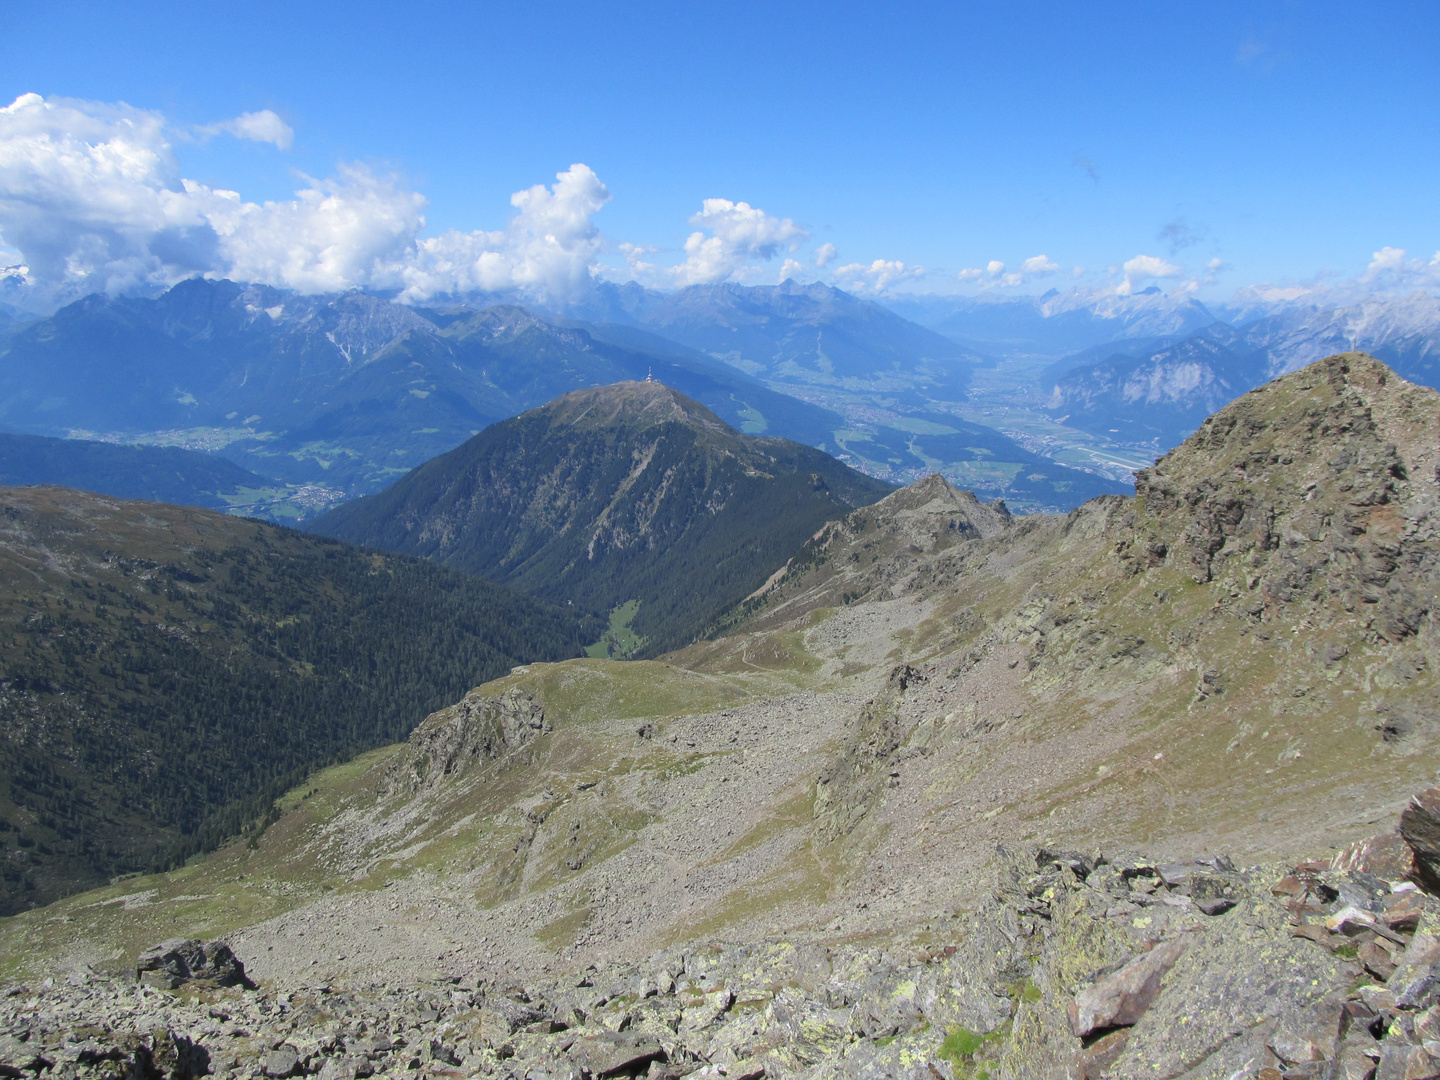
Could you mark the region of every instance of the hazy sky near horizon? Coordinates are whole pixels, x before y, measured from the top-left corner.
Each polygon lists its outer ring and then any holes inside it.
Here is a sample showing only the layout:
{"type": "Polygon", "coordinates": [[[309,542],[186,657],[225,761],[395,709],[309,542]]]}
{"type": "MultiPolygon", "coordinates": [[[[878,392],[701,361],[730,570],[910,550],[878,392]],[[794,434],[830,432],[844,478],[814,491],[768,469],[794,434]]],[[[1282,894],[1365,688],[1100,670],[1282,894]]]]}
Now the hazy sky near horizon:
{"type": "Polygon", "coordinates": [[[156,280],[195,266],[320,289],[330,279],[434,293],[449,286],[539,283],[561,289],[591,264],[658,285],[725,279],[774,282],[783,271],[858,287],[937,291],[1193,283],[1202,295],[1225,296],[1238,286],[1332,278],[1439,282],[1440,70],[1440,11],[1433,4],[1233,3],[1092,7],[1070,4],[626,3],[426,4],[84,4],[54,0],[0,10],[0,105],[39,95],[0,117],[0,250],[63,274],[156,280]],[[75,176],[62,171],[136,120],[75,103],[125,104],[155,122],[140,141],[146,176],[89,160],[75,176]],[[313,212],[328,198],[331,213],[305,253],[282,249],[317,231],[313,212]]]}

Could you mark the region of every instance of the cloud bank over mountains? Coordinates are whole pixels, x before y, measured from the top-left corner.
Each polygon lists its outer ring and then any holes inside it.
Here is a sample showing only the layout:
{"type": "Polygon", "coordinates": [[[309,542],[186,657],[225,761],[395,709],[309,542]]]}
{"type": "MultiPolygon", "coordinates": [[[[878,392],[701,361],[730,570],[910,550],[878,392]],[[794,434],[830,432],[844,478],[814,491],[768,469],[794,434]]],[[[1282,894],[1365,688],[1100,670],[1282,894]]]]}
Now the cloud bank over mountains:
{"type": "MultiPolygon", "coordinates": [[[[512,194],[509,221],[500,229],[425,235],[425,198],[401,179],[358,164],[339,164],[329,178],[304,177],[291,199],[259,202],[184,177],[176,146],[225,136],[290,150],[296,133],[269,108],[190,129],[174,125],[161,113],[129,106],[26,94],[0,110],[0,283],[18,284],[8,295],[39,310],[96,290],[114,294],[159,290],[195,274],[263,282],[312,294],[360,288],[389,292],[408,302],[512,291],[552,304],[581,298],[598,279],[633,280],[659,289],[720,282],[825,281],[859,294],[885,295],[902,286],[1006,292],[1058,278],[1124,297],[1155,284],[1187,294],[1211,284],[1229,267],[1216,257],[1197,270],[1144,252],[1096,273],[1037,254],[1010,264],[996,258],[983,267],[942,272],[892,258],[845,263],[833,242],[805,250],[813,238],[808,228],[743,201],[706,197],[679,249],[664,253],[655,246],[617,242],[603,234],[594,219],[613,196],[591,167],[578,162],[543,184],[512,194]]],[[[1374,292],[1440,287],[1440,253],[1432,260],[1409,258],[1403,249],[1383,247],[1350,290],[1374,292]]],[[[1249,292],[1292,302],[1315,292],[1315,286],[1254,287],[1249,292]]],[[[1171,243],[1171,259],[1185,246],[1171,243]]]]}
{"type": "MultiPolygon", "coordinates": [[[[330,178],[307,178],[291,200],[250,202],[234,191],[210,187],[183,177],[174,143],[225,135],[290,148],[295,132],[269,109],[187,131],[174,128],[160,112],[27,94],[0,110],[0,257],[26,266],[26,277],[40,292],[127,291],[164,287],[196,273],[259,281],[312,293],[364,288],[395,291],[404,300],[511,290],[562,303],[584,292],[607,270],[600,261],[609,246],[593,219],[612,197],[593,169],[578,163],[558,174],[552,186],[538,185],[511,195],[512,216],[504,228],[424,236],[426,199],[394,176],[379,175],[361,164],[341,164],[330,178]]],[[[642,260],[655,249],[619,244],[633,276],[649,284],[673,286],[754,278],[760,265],[807,242],[810,233],[789,218],[777,218],[747,203],[714,198],[704,200],[677,266],[660,267],[642,260]]]]}
{"type": "Polygon", "coordinates": [[[183,177],[173,144],[179,138],[227,135],[289,147],[294,132],[268,109],[189,132],[175,131],[159,113],[126,106],[43,98],[28,93],[0,111],[0,241],[28,266],[28,276],[42,289],[120,292],[167,285],[198,273],[271,283],[307,292],[327,292],[356,287],[395,290],[413,300],[444,293],[517,288],[562,297],[587,284],[602,242],[592,217],[611,197],[596,175],[582,164],[560,173],[551,188],[539,185],[512,195],[513,216],[505,229],[423,237],[425,198],[392,176],[378,175],[362,165],[341,165],[329,179],[306,178],[292,200],[248,202],[238,192],[209,187],[183,177]]]}

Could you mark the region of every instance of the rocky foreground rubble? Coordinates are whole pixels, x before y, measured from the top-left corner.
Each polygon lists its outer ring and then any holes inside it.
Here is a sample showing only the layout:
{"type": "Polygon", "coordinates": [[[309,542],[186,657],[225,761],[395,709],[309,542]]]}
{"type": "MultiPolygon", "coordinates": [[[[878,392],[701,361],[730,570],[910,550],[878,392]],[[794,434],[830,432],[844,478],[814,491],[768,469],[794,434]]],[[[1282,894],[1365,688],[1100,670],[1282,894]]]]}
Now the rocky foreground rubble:
{"type": "Polygon", "coordinates": [[[0,1003],[0,1076],[187,1080],[200,1076],[339,1080],[384,1075],[519,1078],[693,1077],[1120,1078],[1407,1080],[1440,1076],[1440,901],[1424,890],[1440,864],[1440,788],[1416,795],[1395,833],[1365,842],[1324,863],[1238,869],[1222,856],[1165,866],[1125,852],[1098,857],[1063,851],[1000,852],[996,888],[980,910],[940,916],[914,946],[767,942],[754,945],[707,944],[661,952],[640,965],[587,970],[547,986],[480,985],[255,987],[224,943],[166,942],[140,957],[134,982],[84,972],[6,988],[0,1003]]]}

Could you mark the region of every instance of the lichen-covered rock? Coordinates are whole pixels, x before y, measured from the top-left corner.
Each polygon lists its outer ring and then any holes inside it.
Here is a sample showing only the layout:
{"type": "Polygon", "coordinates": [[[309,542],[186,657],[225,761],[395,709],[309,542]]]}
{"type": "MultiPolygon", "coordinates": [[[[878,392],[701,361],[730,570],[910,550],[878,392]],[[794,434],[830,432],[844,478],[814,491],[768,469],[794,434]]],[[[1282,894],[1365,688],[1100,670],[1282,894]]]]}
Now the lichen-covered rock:
{"type": "Polygon", "coordinates": [[[571,1044],[568,1053],[572,1060],[584,1070],[598,1079],[623,1075],[634,1075],[652,1062],[665,1060],[665,1051],[658,1041],[641,1035],[608,1032],[578,1039],[571,1044]]]}
{"type": "Polygon", "coordinates": [[[1164,991],[1135,1026],[1125,1049],[1108,1075],[1120,1080],[1157,1080],[1183,1074],[1213,1060],[1217,1077],[1228,1064],[1259,1053],[1265,1038],[1282,1017],[1297,1015],[1324,997],[1347,992],[1357,973],[1356,967],[1313,943],[1289,935],[1284,909],[1267,897],[1248,896],[1221,920],[1204,919],[1190,935],[1190,945],[1168,974],[1164,991]]]}
{"type": "Polygon", "coordinates": [[[266,1055],[263,1065],[263,1074],[273,1080],[283,1080],[294,1075],[300,1071],[300,1058],[294,1047],[289,1045],[284,1045],[272,1051],[266,1055]]]}
{"type": "Polygon", "coordinates": [[[243,965],[224,941],[201,942],[197,939],[177,939],[165,941],[145,951],[136,960],[136,974],[140,981],[167,989],[173,989],[187,983],[197,982],[220,987],[239,986],[252,987],[243,965]]]}
{"type": "Polygon", "coordinates": [[[1083,1038],[1100,1029],[1135,1025],[1159,994],[1162,979],[1184,952],[1187,942],[1182,938],[1159,944],[1131,960],[1117,971],[1099,980],[1078,995],[1069,1010],[1071,1028],[1076,1036],[1083,1038]]]}

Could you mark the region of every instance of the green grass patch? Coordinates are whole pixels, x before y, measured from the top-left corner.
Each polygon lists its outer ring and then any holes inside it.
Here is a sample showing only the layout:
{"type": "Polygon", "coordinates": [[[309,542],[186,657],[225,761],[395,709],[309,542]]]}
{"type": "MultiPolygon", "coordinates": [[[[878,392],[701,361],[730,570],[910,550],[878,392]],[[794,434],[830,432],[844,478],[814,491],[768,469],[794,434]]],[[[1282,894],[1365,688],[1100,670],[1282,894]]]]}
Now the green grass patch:
{"type": "Polygon", "coordinates": [[[647,644],[647,639],[636,634],[630,625],[638,612],[641,601],[637,599],[631,599],[617,606],[610,612],[608,626],[597,641],[586,647],[586,655],[593,658],[626,660],[637,654],[647,644]]]}
{"type": "Polygon", "coordinates": [[[533,694],[543,703],[548,714],[571,725],[708,712],[737,704],[753,696],[753,691],[737,679],[687,670],[657,661],[616,662],[603,659],[579,658],[558,663],[531,665],[487,685],[486,691],[499,695],[514,686],[533,694]]]}
{"type": "Polygon", "coordinates": [[[957,1078],[968,1080],[990,1080],[992,1063],[988,1059],[986,1051],[997,1047],[1009,1034],[1009,1021],[990,1033],[977,1033],[959,1024],[949,1030],[938,1052],[940,1058],[950,1062],[957,1078]]]}
{"type": "Polygon", "coordinates": [[[744,433],[752,435],[762,435],[768,428],[768,422],[760,411],[749,405],[745,405],[738,410],[741,421],[740,428],[744,433]]]}
{"type": "Polygon", "coordinates": [[[558,951],[573,944],[579,934],[589,922],[594,910],[590,906],[584,906],[547,924],[535,933],[536,939],[547,948],[553,951],[558,951]]]}
{"type": "Polygon", "coordinates": [[[983,1046],[985,1041],[983,1036],[960,1025],[949,1032],[942,1045],[939,1055],[942,1059],[948,1060],[957,1066],[961,1064],[963,1059],[972,1058],[983,1046]]]}

